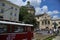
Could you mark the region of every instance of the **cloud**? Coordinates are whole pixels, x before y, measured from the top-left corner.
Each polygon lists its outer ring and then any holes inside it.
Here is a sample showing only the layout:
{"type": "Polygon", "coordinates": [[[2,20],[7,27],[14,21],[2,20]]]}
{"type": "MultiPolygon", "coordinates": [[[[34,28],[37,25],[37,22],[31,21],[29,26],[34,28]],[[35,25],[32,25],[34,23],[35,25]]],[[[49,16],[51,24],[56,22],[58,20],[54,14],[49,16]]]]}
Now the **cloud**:
{"type": "Polygon", "coordinates": [[[37,15],[42,14],[45,12],[47,13],[48,12],[48,8],[45,4],[42,8],[38,7],[35,8],[36,12],[35,14],[37,15]]]}
{"type": "Polygon", "coordinates": [[[45,4],[42,8],[43,12],[47,12],[48,10],[48,8],[45,4]]]}
{"type": "Polygon", "coordinates": [[[55,11],[48,11],[48,13],[49,15],[58,14],[60,13],[58,10],[53,10],[55,11]]]}
{"type": "Polygon", "coordinates": [[[35,9],[36,11],[35,15],[43,14],[42,13],[42,11],[40,7],[36,7],[35,9]]]}
{"type": "Polygon", "coordinates": [[[59,16],[58,15],[54,15],[52,19],[59,19],[59,16]]]}
{"type": "Polygon", "coordinates": [[[15,4],[19,6],[21,6],[26,5],[27,1],[25,2],[24,2],[21,0],[7,0],[10,1],[15,4]]]}
{"type": "Polygon", "coordinates": [[[53,13],[56,14],[60,13],[58,10],[54,10],[53,13]]]}
{"type": "Polygon", "coordinates": [[[54,14],[51,12],[53,11],[51,11],[46,12],[50,15],[54,14]]]}
{"type": "Polygon", "coordinates": [[[41,0],[30,0],[32,6],[33,5],[35,7],[40,7],[41,0]]]}
{"type": "Polygon", "coordinates": [[[30,1],[31,5],[35,6],[33,7],[40,6],[41,0],[26,0],[24,3],[22,0],[8,0],[15,4],[19,5],[20,6],[28,4],[27,3],[27,1],[30,1]]]}

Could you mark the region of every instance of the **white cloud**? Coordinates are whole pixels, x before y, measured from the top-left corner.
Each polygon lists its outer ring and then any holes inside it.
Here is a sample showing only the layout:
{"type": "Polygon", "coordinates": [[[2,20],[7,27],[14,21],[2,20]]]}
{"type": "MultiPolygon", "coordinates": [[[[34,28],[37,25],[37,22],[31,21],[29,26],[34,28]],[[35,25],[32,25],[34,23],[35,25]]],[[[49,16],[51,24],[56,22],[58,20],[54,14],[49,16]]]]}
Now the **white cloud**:
{"type": "Polygon", "coordinates": [[[52,19],[59,19],[58,15],[54,15],[52,19]]]}
{"type": "Polygon", "coordinates": [[[38,7],[35,8],[36,12],[35,14],[37,15],[42,14],[45,12],[47,13],[48,12],[48,8],[45,4],[42,8],[38,7]]]}
{"type": "Polygon", "coordinates": [[[51,15],[53,14],[52,11],[48,11],[48,14],[51,15]]]}
{"type": "Polygon", "coordinates": [[[56,14],[60,13],[58,10],[53,10],[55,11],[48,11],[48,13],[49,15],[56,14]]]}
{"type": "Polygon", "coordinates": [[[39,7],[41,2],[41,0],[30,0],[32,6],[33,5],[35,7],[39,7]]]}
{"type": "Polygon", "coordinates": [[[20,6],[28,4],[27,3],[27,1],[30,1],[31,5],[35,6],[33,7],[40,6],[41,0],[26,0],[26,2],[24,2],[21,0],[8,0],[11,1],[13,3],[14,3],[20,6]]]}
{"type": "Polygon", "coordinates": [[[35,15],[38,15],[43,13],[40,7],[36,7],[35,9],[36,11],[35,15]]]}
{"type": "Polygon", "coordinates": [[[25,2],[24,2],[21,0],[7,0],[10,1],[15,4],[20,6],[25,5],[26,5],[27,1],[25,2]]]}
{"type": "Polygon", "coordinates": [[[48,8],[45,4],[42,8],[43,12],[47,12],[48,10],[48,8]]]}
{"type": "Polygon", "coordinates": [[[58,14],[60,12],[58,10],[54,10],[53,12],[54,14],[58,14]]]}

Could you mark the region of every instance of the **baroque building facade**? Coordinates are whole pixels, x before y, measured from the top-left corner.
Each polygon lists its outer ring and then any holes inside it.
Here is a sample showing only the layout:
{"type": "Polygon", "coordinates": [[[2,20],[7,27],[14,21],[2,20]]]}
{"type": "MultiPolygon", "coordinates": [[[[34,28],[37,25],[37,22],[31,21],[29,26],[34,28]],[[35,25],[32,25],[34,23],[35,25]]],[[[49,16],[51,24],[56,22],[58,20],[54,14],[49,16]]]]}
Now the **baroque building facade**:
{"type": "Polygon", "coordinates": [[[36,15],[35,17],[38,23],[38,28],[40,29],[44,29],[49,28],[50,29],[54,28],[54,22],[56,22],[56,24],[59,24],[55,27],[60,28],[60,19],[53,19],[50,17],[51,16],[45,13],[44,14],[36,15]]]}
{"type": "Polygon", "coordinates": [[[14,4],[9,1],[5,0],[0,0],[0,19],[8,20],[15,21],[19,21],[19,9],[20,7],[14,4]]]}

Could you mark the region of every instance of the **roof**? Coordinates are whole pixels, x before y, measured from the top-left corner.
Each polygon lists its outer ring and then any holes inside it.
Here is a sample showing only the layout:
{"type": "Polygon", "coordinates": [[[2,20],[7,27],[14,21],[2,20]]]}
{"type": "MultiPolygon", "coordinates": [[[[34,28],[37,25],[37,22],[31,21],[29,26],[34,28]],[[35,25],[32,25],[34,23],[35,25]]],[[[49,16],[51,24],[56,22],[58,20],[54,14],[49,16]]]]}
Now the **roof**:
{"type": "Polygon", "coordinates": [[[19,21],[12,21],[8,20],[0,19],[0,23],[6,24],[17,25],[28,26],[34,26],[31,24],[24,24],[23,22],[19,21]]]}
{"type": "Polygon", "coordinates": [[[60,19],[52,19],[52,21],[56,21],[60,20],[60,19]]]}
{"type": "Polygon", "coordinates": [[[35,9],[34,6],[30,5],[30,2],[28,1],[26,6],[25,4],[25,7],[33,9],[35,9]]]}
{"type": "Polygon", "coordinates": [[[39,14],[41,15],[36,15],[36,17],[40,17],[44,15],[45,14],[39,14]]]}
{"type": "Polygon", "coordinates": [[[35,15],[37,16],[35,17],[40,17],[46,14],[45,12],[44,14],[35,15]]]}
{"type": "Polygon", "coordinates": [[[31,5],[26,5],[25,7],[31,8],[35,8],[31,5]]]}
{"type": "Polygon", "coordinates": [[[15,6],[20,8],[21,7],[9,1],[5,0],[0,0],[5,2],[7,2],[5,3],[11,4],[15,6]]]}

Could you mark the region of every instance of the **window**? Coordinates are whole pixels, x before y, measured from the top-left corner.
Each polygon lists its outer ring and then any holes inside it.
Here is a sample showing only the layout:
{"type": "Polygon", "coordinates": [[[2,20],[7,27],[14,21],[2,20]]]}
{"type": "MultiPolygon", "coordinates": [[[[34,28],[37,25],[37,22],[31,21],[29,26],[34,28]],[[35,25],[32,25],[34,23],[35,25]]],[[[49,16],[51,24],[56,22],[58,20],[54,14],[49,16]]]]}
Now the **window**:
{"type": "Polygon", "coordinates": [[[60,25],[60,22],[59,23],[60,25]]]}
{"type": "Polygon", "coordinates": [[[42,21],[42,25],[44,25],[44,21],[42,21]]]}
{"type": "Polygon", "coordinates": [[[47,20],[45,20],[45,24],[47,24],[47,20]]]}
{"type": "Polygon", "coordinates": [[[16,12],[15,15],[13,16],[16,16],[16,12]]]}
{"type": "Polygon", "coordinates": [[[3,24],[0,24],[0,33],[6,33],[7,31],[7,26],[3,24]]]}
{"type": "Polygon", "coordinates": [[[14,9],[17,10],[17,8],[14,9]]]}
{"type": "Polygon", "coordinates": [[[45,16],[45,18],[46,18],[46,17],[45,16]]]}
{"type": "Polygon", "coordinates": [[[12,12],[9,14],[12,15],[12,12]]]}
{"type": "Polygon", "coordinates": [[[50,24],[50,21],[48,21],[48,24],[50,24]]]}
{"type": "Polygon", "coordinates": [[[2,6],[5,6],[4,2],[3,4],[2,2],[2,6]]]}
{"type": "Polygon", "coordinates": [[[14,30],[14,32],[23,32],[23,27],[16,27],[15,25],[14,30]]]}
{"type": "Polygon", "coordinates": [[[1,9],[1,13],[4,13],[4,11],[5,10],[1,9]]]}
{"type": "Polygon", "coordinates": [[[38,17],[37,17],[38,19],[40,18],[38,17]]]}
{"type": "Polygon", "coordinates": [[[0,16],[0,18],[3,18],[3,16],[0,16]]]}
{"type": "Polygon", "coordinates": [[[10,8],[13,9],[13,7],[10,8]]]}
{"type": "Polygon", "coordinates": [[[38,22],[38,27],[40,23],[41,22],[38,22]]]}

